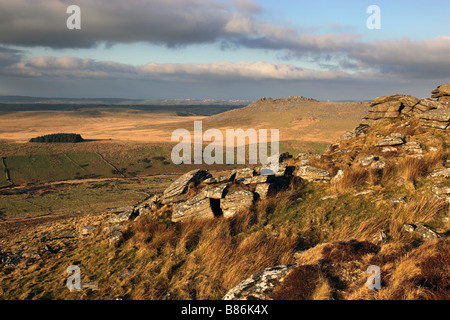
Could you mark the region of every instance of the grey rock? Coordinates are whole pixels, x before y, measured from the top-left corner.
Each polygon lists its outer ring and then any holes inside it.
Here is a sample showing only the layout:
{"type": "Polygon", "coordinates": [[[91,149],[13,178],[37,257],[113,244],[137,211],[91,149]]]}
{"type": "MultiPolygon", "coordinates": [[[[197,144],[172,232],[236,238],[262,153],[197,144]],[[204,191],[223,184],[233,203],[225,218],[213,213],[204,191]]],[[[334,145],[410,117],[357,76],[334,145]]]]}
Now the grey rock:
{"type": "Polygon", "coordinates": [[[144,207],[150,209],[150,210],[154,210],[158,209],[161,204],[162,196],[163,195],[157,194],[144,201],[144,207]]]}
{"type": "Polygon", "coordinates": [[[432,94],[435,96],[432,96],[433,98],[445,96],[450,96],[450,84],[445,84],[438,87],[438,88],[432,91],[432,94]]]}
{"type": "Polygon", "coordinates": [[[217,179],[213,177],[206,179],[203,181],[203,183],[208,185],[212,184],[217,183],[217,179]]]}
{"type": "Polygon", "coordinates": [[[259,175],[261,176],[255,176],[250,178],[246,178],[241,182],[245,185],[254,184],[268,183],[274,180],[274,176],[272,175],[259,175]]]}
{"type": "Polygon", "coordinates": [[[373,236],[372,241],[374,243],[378,245],[381,245],[387,242],[388,238],[389,238],[387,233],[384,231],[379,231],[373,236]]]}
{"type": "Polygon", "coordinates": [[[369,118],[371,113],[378,113],[383,114],[382,118],[383,117],[388,118],[392,117],[396,117],[399,115],[402,104],[400,101],[389,101],[391,102],[387,102],[373,106],[369,111],[369,118]]]}
{"type": "Polygon", "coordinates": [[[430,174],[430,177],[437,178],[450,178],[450,168],[443,168],[445,169],[440,169],[436,170],[430,174]]]}
{"type": "Polygon", "coordinates": [[[373,163],[380,160],[378,156],[371,155],[360,158],[359,161],[360,165],[364,167],[369,166],[373,163]]]}
{"type": "Polygon", "coordinates": [[[41,259],[41,256],[36,252],[26,252],[22,254],[22,256],[23,258],[36,260],[41,259]]]}
{"type": "Polygon", "coordinates": [[[122,231],[118,230],[115,230],[111,232],[109,238],[109,246],[111,247],[115,247],[119,245],[123,238],[123,234],[122,231]]]}
{"type": "MultiPolygon", "coordinates": [[[[278,169],[275,173],[274,170],[269,166],[263,166],[260,171],[260,174],[266,176],[273,176],[278,177],[287,176],[291,176],[295,169],[295,167],[293,166],[289,166],[285,163],[279,163],[278,168],[278,169]]],[[[306,160],[301,160],[304,161],[306,160]]]]}
{"type": "Polygon", "coordinates": [[[344,171],[343,170],[339,170],[335,176],[331,179],[331,183],[334,184],[338,183],[339,182],[343,179],[344,175],[344,171]]]}
{"type": "Polygon", "coordinates": [[[394,133],[390,134],[383,139],[377,142],[376,146],[378,147],[393,146],[397,146],[402,145],[405,143],[405,139],[406,139],[405,135],[400,133],[394,133]]]}
{"type": "Polygon", "coordinates": [[[226,173],[226,174],[214,177],[215,178],[217,183],[221,183],[234,181],[236,174],[236,170],[233,170],[226,173]]]}
{"type": "Polygon", "coordinates": [[[102,232],[105,234],[110,234],[115,231],[121,231],[123,226],[122,224],[114,224],[114,225],[107,227],[103,228],[102,232]]]}
{"type": "Polygon", "coordinates": [[[416,108],[420,107],[423,109],[424,109],[423,107],[427,108],[429,110],[435,109],[439,109],[444,107],[439,101],[428,99],[423,99],[419,101],[419,103],[414,107],[416,108]]]}
{"type": "Polygon", "coordinates": [[[449,128],[450,124],[450,108],[446,107],[442,107],[442,108],[432,110],[425,112],[420,115],[420,124],[425,127],[429,127],[441,129],[445,129],[449,128]]]}
{"type": "Polygon", "coordinates": [[[297,176],[308,181],[315,182],[327,182],[331,180],[330,175],[330,173],[326,170],[317,168],[310,166],[300,166],[297,171],[297,176]]]}
{"type": "Polygon", "coordinates": [[[403,103],[403,105],[407,106],[408,107],[413,108],[419,101],[419,99],[411,95],[407,95],[399,99],[399,101],[403,103]]]}
{"type": "Polygon", "coordinates": [[[430,228],[424,224],[420,222],[415,225],[409,224],[405,224],[402,226],[402,230],[410,233],[414,232],[425,240],[434,239],[441,237],[441,235],[430,228]]]}
{"type": "Polygon", "coordinates": [[[402,94],[393,94],[395,95],[387,96],[381,96],[374,99],[371,105],[372,107],[378,104],[380,104],[393,101],[398,101],[402,98],[406,96],[402,94]]]}
{"type": "Polygon", "coordinates": [[[450,186],[448,185],[434,185],[432,188],[432,192],[438,195],[450,195],[450,186]]]}
{"type": "Polygon", "coordinates": [[[401,146],[401,148],[410,153],[422,154],[423,152],[423,150],[421,144],[418,142],[408,142],[401,146]]]}
{"type": "Polygon", "coordinates": [[[265,269],[257,272],[247,279],[243,281],[233,288],[224,296],[223,300],[263,300],[271,293],[278,283],[280,283],[295,266],[296,265],[283,265],[265,269]]]}
{"type": "Polygon", "coordinates": [[[356,136],[354,132],[355,131],[346,131],[340,138],[340,140],[344,141],[349,140],[350,140],[356,136]]]}
{"type": "Polygon", "coordinates": [[[213,185],[209,186],[202,190],[202,192],[205,196],[206,198],[219,199],[223,198],[224,196],[225,191],[229,185],[224,183],[217,186],[218,185],[213,185]]]}
{"type": "Polygon", "coordinates": [[[193,218],[198,219],[210,219],[215,217],[214,210],[212,206],[211,199],[207,198],[205,193],[201,193],[184,202],[174,204],[172,216],[172,221],[175,222],[193,218]]]}
{"type": "Polygon", "coordinates": [[[185,174],[175,181],[164,191],[163,196],[163,204],[180,201],[182,200],[182,195],[188,190],[188,185],[192,182],[197,184],[203,180],[207,179],[211,177],[207,170],[194,170],[185,174]]]}
{"type": "Polygon", "coordinates": [[[385,153],[390,152],[394,152],[398,151],[398,148],[390,146],[385,146],[387,147],[382,147],[381,152],[385,153]]]}
{"type": "Polygon", "coordinates": [[[439,108],[441,109],[432,110],[421,114],[420,119],[430,120],[444,122],[449,122],[450,120],[450,108],[439,108]]]}
{"type": "Polygon", "coordinates": [[[419,235],[424,239],[428,240],[429,239],[434,239],[440,237],[440,235],[427,226],[422,223],[417,223],[416,225],[415,232],[419,235]]]}
{"type": "Polygon", "coordinates": [[[225,198],[221,200],[220,205],[222,211],[225,218],[231,217],[240,212],[244,210],[248,209],[253,205],[254,201],[254,196],[253,192],[245,190],[240,190],[242,191],[238,191],[232,192],[227,194],[225,198]]]}
{"type": "Polygon", "coordinates": [[[406,232],[410,233],[414,232],[415,228],[415,226],[410,224],[405,224],[402,226],[402,230],[406,232]]]}
{"type": "Polygon", "coordinates": [[[255,189],[255,193],[258,194],[259,198],[262,199],[266,199],[270,192],[272,188],[272,184],[270,183],[261,183],[263,184],[258,184],[255,189]]]}
{"type": "Polygon", "coordinates": [[[85,226],[80,228],[79,231],[80,236],[84,237],[88,237],[93,235],[98,226],[94,225],[88,225],[90,226],[85,226]]]}
{"type": "Polygon", "coordinates": [[[406,197],[394,197],[396,198],[392,198],[386,202],[389,204],[392,205],[397,205],[405,202],[406,197]]]}
{"type": "Polygon", "coordinates": [[[446,122],[437,121],[431,120],[421,119],[420,121],[420,125],[424,127],[426,127],[444,130],[450,128],[450,123],[446,122]]]}
{"type": "Polygon", "coordinates": [[[357,197],[358,196],[362,196],[369,195],[375,193],[375,191],[371,190],[364,190],[360,192],[354,194],[353,196],[357,197]]]}
{"type": "Polygon", "coordinates": [[[300,160],[299,165],[300,166],[305,166],[311,163],[311,160],[307,159],[303,160],[300,160]]]}
{"type": "Polygon", "coordinates": [[[379,161],[372,163],[370,167],[375,170],[383,170],[386,166],[386,162],[382,161],[379,161]]]}
{"type": "Polygon", "coordinates": [[[339,197],[335,194],[327,196],[325,196],[319,199],[323,201],[332,199],[336,199],[339,197]]]}
{"type": "Polygon", "coordinates": [[[235,179],[237,181],[242,181],[247,178],[252,178],[255,174],[255,170],[252,168],[242,168],[244,169],[240,169],[236,170],[236,174],[235,179]]]}
{"type": "Polygon", "coordinates": [[[88,289],[89,290],[97,291],[98,289],[98,284],[93,282],[90,282],[86,283],[81,283],[81,289],[84,290],[88,289]]]}
{"type": "Polygon", "coordinates": [[[121,223],[130,220],[133,216],[134,212],[134,208],[133,210],[129,210],[115,215],[106,221],[106,223],[111,224],[121,223]]]}

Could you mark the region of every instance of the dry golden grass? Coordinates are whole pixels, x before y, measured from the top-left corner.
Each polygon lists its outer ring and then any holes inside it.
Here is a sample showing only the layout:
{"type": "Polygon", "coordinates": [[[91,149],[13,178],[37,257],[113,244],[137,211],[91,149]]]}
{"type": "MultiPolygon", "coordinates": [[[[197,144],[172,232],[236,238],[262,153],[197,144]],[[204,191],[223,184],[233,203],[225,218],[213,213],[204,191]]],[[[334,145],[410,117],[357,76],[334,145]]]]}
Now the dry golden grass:
{"type": "Polygon", "coordinates": [[[357,190],[359,188],[365,184],[368,180],[370,173],[366,168],[359,166],[354,166],[344,171],[344,175],[342,179],[337,182],[332,184],[331,187],[332,191],[339,194],[357,190]]]}
{"type": "Polygon", "coordinates": [[[149,262],[142,267],[146,274],[153,279],[157,279],[156,284],[150,289],[133,293],[133,299],[159,299],[170,289],[172,296],[179,299],[209,299],[213,297],[218,298],[226,292],[227,288],[233,287],[245,277],[260,269],[279,264],[286,264],[292,262],[294,250],[298,242],[297,235],[288,228],[283,229],[276,237],[263,229],[257,228],[264,218],[265,214],[247,211],[229,220],[221,218],[210,221],[189,221],[176,224],[162,224],[153,218],[145,217],[133,225],[126,236],[129,240],[124,244],[129,248],[138,248],[137,255],[149,262]],[[156,267],[154,261],[160,261],[156,267]]]}
{"type": "Polygon", "coordinates": [[[450,242],[446,239],[437,239],[428,242],[419,247],[415,247],[410,244],[399,243],[386,245],[379,247],[368,242],[354,241],[334,242],[319,246],[304,253],[299,261],[300,265],[291,272],[275,289],[271,298],[286,300],[328,300],[335,299],[358,300],[415,300],[419,299],[434,300],[448,300],[450,296],[450,281],[448,259],[450,259],[450,242]],[[378,265],[381,270],[381,290],[369,290],[366,285],[369,276],[366,272],[369,265],[378,265]]]}
{"type": "Polygon", "coordinates": [[[81,134],[84,139],[109,139],[120,141],[163,142],[170,142],[172,131],[177,128],[187,128],[191,127],[193,122],[199,120],[203,120],[207,117],[196,116],[184,117],[178,116],[173,112],[148,112],[132,110],[115,110],[113,111],[100,109],[95,116],[86,116],[75,111],[42,111],[38,112],[30,111],[14,112],[6,113],[0,116],[0,133],[3,139],[12,140],[18,142],[26,142],[35,137],[55,133],[76,133],[81,134]]]}

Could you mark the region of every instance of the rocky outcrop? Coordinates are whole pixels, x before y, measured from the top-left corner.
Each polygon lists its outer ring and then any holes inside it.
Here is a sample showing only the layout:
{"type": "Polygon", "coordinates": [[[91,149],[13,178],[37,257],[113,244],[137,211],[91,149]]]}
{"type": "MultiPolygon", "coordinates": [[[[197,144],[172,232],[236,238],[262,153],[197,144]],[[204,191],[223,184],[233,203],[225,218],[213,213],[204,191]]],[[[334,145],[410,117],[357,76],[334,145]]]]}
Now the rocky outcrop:
{"type": "MultiPolygon", "coordinates": [[[[420,117],[422,126],[440,129],[448,129],[450,126],[450,84],[445,84],[432,91],[432,98],[420,99],[410,95],[396,94],[389,96],[383,96],[375,98],[371,104],[367,116],[361,122],[361,126],[369,126],[381,121],[390,120],[398,118],[403,118],[420,117]]],[[[342,136],[341,140],[347,140],[357,136],[356,132],[347,132],[342,136]]]]}
{"type": "Polygon", "coordinates": [[[366,156],[359,159],[359,162],[361,166],[366,167],[371,165],[375,162],[379,161],[381,159],[377,156],[371,155],[367,156],[366,156]]]}
{"type": "Polygon", "coordinates": [[[190,218],[194,218],[207,219],[222,215],[220,207],[220,199],[222,199],[228,186],[227,184],[221,184],[217,186],[213,185],[209,185],[198,194],[184,202],[174,203],[173,206],[172,221],[176,222],[190,218]]]}
{"type": "Polygon", "coordinates": [[[130,220],[135,214],[134,207],[130,207],[132,208],[127,209],[124,211],[116,213],[111,218],[106,221],[106,223],[111,224],[116,224],[124,222],[130,220]]]}
{"type": "Polygon", "coordinates": [[[190,183],[194,183],[195,185],[204,180],[211,177],[207,170],[194,170],[185,174],[174,182],[164,191],[162,203],[172,203],[182,201],[190,183]]]}
{"type": "Polygon", "coordinates": [[[450,127],[450,106],[445,108],[434,109],[424,113],[420,116],[420,122],[422,126],[427,127],[442,129],[446,129],[450,127]]]}
{"type": "Polygon", "coordinates": [[[214,218],[215,214],[211,201],[211,199],[206,197],[204,193],[201,193],[188,200],[185,202],[175,203],[173,206],[172,221],[175,222],[191,218],[203,219],[214,218]]]}
{"type": "Polygon", "coordinates": [[[259,199],[266,199],[269,195],[271,191],[272,189],[273,191],[273,185],[270,183],[261,183],[263,184],[258,184],[255,189],[255,193],[258,195],[259,199]]]}
{"type": "MultiPolygon", "coordinates": [[[[216,176],[211,175],[207,170],[195,170],[185,174],[172,183],[161,195],[156,195],[147,199],[133,208],[130,218],[149,212],[155,212],[164,207],[172,211],[172,221],[176,222],[191,219],[209,219],[221,216],[228,218],[240,212],[249,209],[257,201],[267,198],[271,193],[288,187],[294,177],[295,167],[282,162],[293,157],[288,153],[275,155],[280,162],[277,171],[264,171],[265,166],[259,167],[245,168],[223,172],[216,176]]],[[[325,180],[329,179],[329,173],[316,172],[315,180],[325,180]]],[[[124,221],[126,217],[124,213],[122,217],[112,217],[116,220],[124,221]]]]}
{"type": "Polygon", "coordinates": [[[80,227],[79,232],[80,236],[83,237],[89,237],[94,235],[95,231],[96,230],[98,226],[94,225],[88,225],[90,226],[86,226],[80,227]]]}
{"type": "Polygon", "coordinates": [[[403,146],[402,144],[402,149],[409,153],[416,154],[422,154],[423,152],[423,150],[421,144],[418,142],[406,142],[403,146]]]}
{"type": "Polygon", "coordinates": [[[374,99],[370,106],[367,116],[362,120],[361,125],[371,125],[375,123],[380,120],[387,119],[391,119],[399,117],[402,111],[405,107],[399,99],[406,98],[406,95],[397,94],[390,96],[382,96],[374,99]]]}
{"type": "Polygon", "coordinates": [[[240,182],[244,181],[245,179],[249,179],[254,177],[256,172],[255,172],[254,168],[244,168],[242,169],[236,170],[235,181],[240,182]]]}
{"type": "Polygon", "coordinates": [[[450,195],[450,185],[445,185],[439,184],[441,185],[434,185],[432,188],[432,192],[438,195],[450,195]]]}
{"type": "Polygon", "coordinates": [[[406,140],[405,141],[406,137],[404,134],[398,133],[392,133],[385,137],[381,140],[377,142],[375,146],[380,147],[393,146],[397,146],[405,144],[406,140]]]}
{"type": "Polygon", "coordinates": [[[403,231],[410,233],[414,233],[420,237],[425,240],[435,239],[441,237],[441,235],[433,230],[431,228],[420,222],[414,225],[410,224],[406,224],[402,226],[403,231]]]}
{"type": "Polygon", "coordinates": [[[224,296],[223,300],[263,300],[271,293],[276,286],[296,265],[283,265],[265,269],[257,272],[247,279],[238,284],[237,286],[232,289],[224,296]]]}
{"type": "Polygon", "coordinates": [[[435,178],[450,178],[450,168],[446,168],[442,169],[438,169],[434,171],[430,174],[430,177],[435,178]]]}
{"type": "Polygon", "coordinates": [[[245,190],[240,190],[242,191],[237,191],[230,193],[221,201],[220,206],[224,217],[227,218],[231,217],[240,212],[248,209],[253,205],[255,198],[253,192],[245,190]]]}
{"type": "Polygon", "coordinates": [[[111,224],[119,224],[151,212],[157,212],[161,209],[172,211],[172,221],[176,222],[191,219],[209,219],[221,216],[227,218],[251,207],[256,201],[265,199],[273,192],[286,188],[294,177],[293,173],[297,168],[281,162],[293,158],[287,152],[276,156],[280,162],[277,171],[264,171],[264,167],[245,168],[223,172],[214,176],[206,170],[194,170],[183,175],[176,180],[161,194],[151,196],[135,206],[115,210],[113,215],[107,222],[111,224]]]}
{"type": "Polygon", "coordinates": [[[432,91],[432,98],[438,98],[436,99],[444,105],[449,106],[450,106],[450,84],[446,84],[440,86],[436,89],[432,91]]]}
{"type": "Polygon", "coordinates": [[[313,182],[328,182],[331,180],[330,175],[330,173],[326,170],[309,166],[300,166],[297,172],[297,176],[308,181],[313,182]]]}

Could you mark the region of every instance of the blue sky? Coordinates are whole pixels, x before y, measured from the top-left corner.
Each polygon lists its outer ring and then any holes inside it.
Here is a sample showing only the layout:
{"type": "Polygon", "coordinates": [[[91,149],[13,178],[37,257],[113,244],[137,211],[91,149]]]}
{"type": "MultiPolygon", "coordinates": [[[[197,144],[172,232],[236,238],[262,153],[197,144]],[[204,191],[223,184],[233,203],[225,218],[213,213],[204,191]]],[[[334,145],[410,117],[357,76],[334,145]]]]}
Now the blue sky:
{"type": "Polygon", "coordinates": [[[355,0],[339,1],[235,0],[225,1],[203,0],[129,0],[68,1],[64,0],[0,0],[0,95],[22,95],[89,98],[102,97],[115,97],[144,99],[189,98],[256,99],[262,96],[275,97],[302,95],[324,100],[371,99],[376,96],[397,93],[413,94],[419,97],[428,97],[430,91],[440,84],[450,82],[450,20],[448,16],[450,5],[447,1],[367,1],[355,0]],[[69,15],[64,10],[71,4],[78,4],[81,10],[81,30],[68,30],[64,24],[69,15]],[[378,5],[381,10],[381,30],[368,30],[366,8],[371,5],[378,5]]]}

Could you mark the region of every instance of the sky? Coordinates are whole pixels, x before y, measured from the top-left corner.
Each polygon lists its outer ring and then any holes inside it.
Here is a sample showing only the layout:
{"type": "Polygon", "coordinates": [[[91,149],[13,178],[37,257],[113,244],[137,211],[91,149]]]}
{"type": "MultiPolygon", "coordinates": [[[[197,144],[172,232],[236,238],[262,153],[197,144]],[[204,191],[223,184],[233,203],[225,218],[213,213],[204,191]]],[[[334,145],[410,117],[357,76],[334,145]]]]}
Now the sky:
{"type": "Polygon", "coordinates": [[[450,82],[450,1],[360,0],[321,0],[311,1],[295,0],[95,0],[0,0],[0,95],[79,98],[176,99],[257,99],[263,97],[279,98],[298,95],[324,100],[370,100],[377,96],[398,93],[411,94],[421,98],[430,97],[430,91],[439,85],[450,82]],[[68,29],[66,21],[72,16],[66,10],[71,4],[80,7],[80,29],[68,29]],[[380,29],[369,29],[366,22],[373,15],[366,9],[373,4],[380,8],[380,29]]]}

